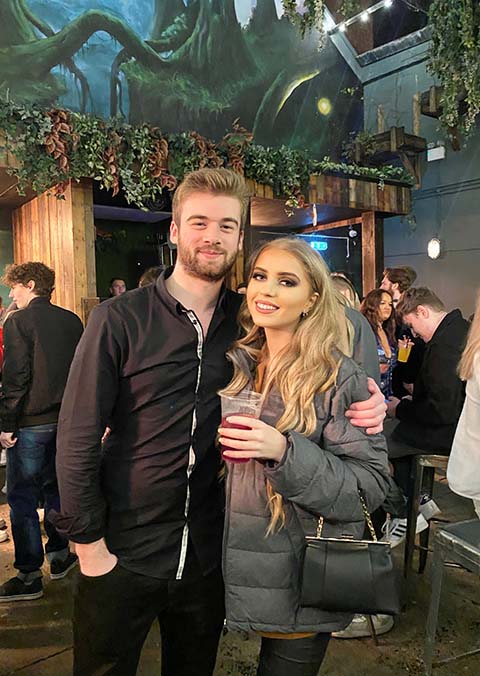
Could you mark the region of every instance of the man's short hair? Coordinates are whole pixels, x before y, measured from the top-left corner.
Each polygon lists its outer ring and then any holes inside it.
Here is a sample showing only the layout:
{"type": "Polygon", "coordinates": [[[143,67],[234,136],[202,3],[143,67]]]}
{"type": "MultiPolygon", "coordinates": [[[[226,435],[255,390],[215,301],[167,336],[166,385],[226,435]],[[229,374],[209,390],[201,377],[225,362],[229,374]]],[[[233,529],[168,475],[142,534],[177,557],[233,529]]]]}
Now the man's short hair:
{"type": "Polygon", "coordinates": [[[445,305],[432,290],[426,287],[413,287],[406,290],[398,304],[396,310],[397,317],[401,320],[407,315],[417,310],[418,306],[426,306],[437,312],[441,312],[445,310],[445,305]]]}
{"type": "Polygon", "coordinates": [[[55,281],[55,271],[40,262],[28,262],[20,264],[11,264],[6,266],[4,275],[1,282],[7,286],[12,287],[16,284],[21,284],[25,286],[32,280],[36,283],[33,291],[35,295],[42,296],[50,298],[54,289],[55,281]]]}
{"type": "Polygon", "coordinates": [[[180,224],[182,205],[192,193],[210,193],[216,195],[223,195],[239,199],[241,207],[241,219],[240,228],[244,228],[249,206],[249,201],[250,195],[243,177],[233,170],[222,168],[204,168],[186,174],[183,180],[175,191],[172,203],[173,218],[178,228],[180,224]]]}
{"type": "Polygon", "coordinates": [[[409,288],[410,288],[417,278],[417,274],[415,270],[409,266],[402,266],[398,267],[386,267],[383,274],[392,284],[397,283],[400,293],[404,293],[409,288]]]}
{"type": "Polygon", "coordinates": [[[109,285],[111,288],[112,286],[115,281],[121,281],[125,283],[123,284],[126,284],[126,280],[122,277],[118,276],[114,277],[113,276],[110,280],[109,285]]]}

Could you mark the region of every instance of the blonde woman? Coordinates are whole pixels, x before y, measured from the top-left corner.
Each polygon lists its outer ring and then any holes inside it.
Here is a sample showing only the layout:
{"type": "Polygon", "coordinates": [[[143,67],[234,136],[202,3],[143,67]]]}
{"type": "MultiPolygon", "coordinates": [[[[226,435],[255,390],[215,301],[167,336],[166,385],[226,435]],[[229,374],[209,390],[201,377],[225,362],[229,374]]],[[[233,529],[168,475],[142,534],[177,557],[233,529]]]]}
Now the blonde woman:
{"type": "Polygon", "coordinates": [[[331,633],[347,626],[353,616],[299,606],[299,584],[305,535],[315,533],[319,517],[325,517],[323,535],[362,537],[365,522],[358,493],[361,488],[371,511],[381,504],[387,489],[389,476],[384,438],[351,426],[345,414],[351,403],[368,396],[366,374],[340,351],[346,339],[344,310],[336,299],[327,269],[320,256],[301,240],[282,238],[265,244],[253,257],[249,274],[246,301],[239,315],[244,334],[228,353],[234,367],[234,377],[224,392],[231,394],[254,388],[265,395],[261,421],[233,415],[228,422],[249,427],[245,429],[219,428],[220,443],[232,449],[223,457],[252,459],[244,464],[227,463],[227,509],[224,542],[224,567],[227,624],[230,628],[258,632],[262,637],[257,676],[314,676],[319,671],[331,633]]]}
{"type": "Polygon", "coordinates": [[[337,272],[332,272],[331,277],[334,288],[344,297],[348,306],[356,310],[360,310],[360,299],[351,281],[341,273],[337,272]]]}
{"type": "Polygon", "coordinates": [[[459,375],[462,380],[467,381],[466,390],[466,398],[456,431],[447,469],[447,478],[451,489],[457,493],[473,500],[476,512],[480,518],[480,293],[477,299],[476,310],[469,333],[466,346],[459,365],[459,375]]]}

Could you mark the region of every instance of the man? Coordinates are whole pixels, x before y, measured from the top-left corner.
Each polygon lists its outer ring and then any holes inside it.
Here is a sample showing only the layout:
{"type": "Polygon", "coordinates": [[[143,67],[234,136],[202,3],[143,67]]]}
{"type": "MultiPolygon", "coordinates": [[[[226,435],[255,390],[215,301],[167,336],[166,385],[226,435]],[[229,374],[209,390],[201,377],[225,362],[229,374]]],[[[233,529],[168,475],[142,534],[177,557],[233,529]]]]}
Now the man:
{"type": "MultiPolygon", "coordinates": [[[[8,448],[7,475],[7,497],[11,512],[11,521],[15,552],[14,567],[19,571],[17,575],[0,586],[0,602],[35,599],[43,595],[41,566],[45,560],[37,511],[39,502],[43,500],[46,515],[50,509],[60,509],[55,467],[57,419],[70,365],[83,329],[80,319],[73,313],[54,305],[50,301],[55,279],[55,272],[38,261],[20,264],[7,266],[2,282],[11,288],[10,295],[18,308],[7,320],[3,328],[5,354],[2,379],[3,395],[0,404],[2,431],[0,436],[1,446],[8,448]]],[[[48,538],[45,550],[49,561],[52,579],[62,579],[77,562],[77,557],[69,552],[68,542],[45,518],[45,528],[48,538]]]]}
{"type": "MultiPolygon", "coordinates": [[[[127,675],[135,674],[143,642],[155,617],[159,619],[162,637],[162,675],[167,676],[211,676],[224,617],[221,554],[224,500],[219,450],[214,445],[220,414],[217,393],[229,380],[232,372],[224,354],[238,333],[236,318],[241,298],[223,285],[223,278],[232,267],[242,243],[249,198],[243,178],[227,169],[204,169],[188,174],[173,198],[172,240],[177,246],[177,263],[154,283],[106,302],[94,310],[73,362],[61,412],[58,469],[63,512],[56,520],[76,543],[82,573],[74,604],[74,674],[105,673],[127,675]],[[107,423],[112,429],[101,454],[100,441],[107,423]]],[[[376,426],[382,418],[382,406],[376,395],[371,403],[363,402],[353,406],[369,409],[355,423],[364,426],[376,426]]]]}
{"type": "Polygon", "coordinates": [[[412,286],[417,277],[417,274],[414,269],[408,266],[399,266],[401,267],[386,268],[383,273],[383,276],[380,288],[390,292],[393,297],[394,307],[397,305],[405,291],[412,286]]]}
{"type": "Polygon", "coordinates": [[[127,291],[126,282],[121,278],[113,278],[110,280],[109,293],[110,298],[119,296],[123,294],[127,291]]]}
{"type": "MultiPolygon", "coordinates": [[[[397,312],[402,321],[419,337],[426,343],[424,358],[413,387],[413,395],[399,399],[393,396],[387,406],[388,415],[399,422],[390,422],[386,427],[390,459],[394,467],[394,478],[408,497],[410,490],[411,461],[413,456],[426,452],[449,455],[456,428],[464,402],[465,388],[457,373],[457,369],[466,340],[469,325],[457,308],[447,314],[443,303],[434,292],[425,287],[407,289],[397,307],[397,312]]],[[[400,513],[391,528],[392,543],[397,544],[404,539],[406,524],[405,513],[400,513]]],[[[417,522],[417,530],[427,525],[417,522]]]]}

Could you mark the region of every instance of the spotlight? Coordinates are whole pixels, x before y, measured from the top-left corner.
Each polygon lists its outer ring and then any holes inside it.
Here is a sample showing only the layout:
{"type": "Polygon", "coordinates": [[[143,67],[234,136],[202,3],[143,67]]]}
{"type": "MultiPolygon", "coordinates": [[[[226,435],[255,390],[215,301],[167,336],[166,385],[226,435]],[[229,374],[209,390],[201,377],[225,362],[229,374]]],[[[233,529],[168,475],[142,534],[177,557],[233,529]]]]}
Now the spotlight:
{"type": "Polygon", "coordinates": [[[366,22],[369,20],[370,16],[369,12],[368,11],[364,11],[360,16],[360,20],[365,23],[366,22]]]}
{"type": "Polygon", "coordinates": [[[385,0],[384,6],[386,7],[384,8],[390,8],[393,4],[393,0],[385,0]]]}
{"type": "Polygon", "coordinates": [[[346,25],[345,23],[341,23],[338,29],[341,32],[345,32],[346,30],[346,25]]]}

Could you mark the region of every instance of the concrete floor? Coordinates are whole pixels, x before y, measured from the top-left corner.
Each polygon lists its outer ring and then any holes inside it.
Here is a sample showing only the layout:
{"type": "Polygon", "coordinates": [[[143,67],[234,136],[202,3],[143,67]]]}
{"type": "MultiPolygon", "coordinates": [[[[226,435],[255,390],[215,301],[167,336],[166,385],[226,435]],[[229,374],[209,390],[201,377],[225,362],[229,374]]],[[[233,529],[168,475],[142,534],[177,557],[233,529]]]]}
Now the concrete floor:
{"type": "MultiPolygon", "coordinates": [[[[72,642],[70,621],[71,607],[71,591],[75,573],[64,580],[51,582],[45,569],[44,583],[45,591],[44,597],[36,601],[0,604],[0,676],[15,674],[23,676],[67,676],[71,674],[72,642]]],[[[380,645],[376,648],[371,639],[343,640],[332,640],[321,672],[321,676],[394,676],[423,674],[422,659],[425,622],[429,599],[430,565],[423,576],[415,576],[411,605],[396,621],[394,629],[380,638],[380,645]]],[[[480,586],[478,578],[462,570],[446,568],[437,645],[440,656],[447,657],[480,645],[480,586]]],[[[215,676],[254,676],[258,644],[258,638],[228,633],[221,643],[215,676]]],[[[454,522],[475,516],[470,501],[462,499],[450,493],[444,484],[436,482],[435,499],[442,509],[443,516],[454,522]]],[[[139,676],[160,676],[159,646],[160,640],[158,626],[153,626],[144,648],[138,672],[139,676]]],[[[476,656],[451,663],[435,669],[434,676],[478,676],[480,672],[480,657],[476,656]]],[[[14,575],[12,540],[0,544],[0,584],[14,575]]],[[[0,498],[0,516],[8,520],[8,510],[3,493],[0,498]]],[[[395,550],[400,565],[403,546],[395,550]]],[[[0,486],[3,485],[4,468],[0,472],[0,486]]]]}

